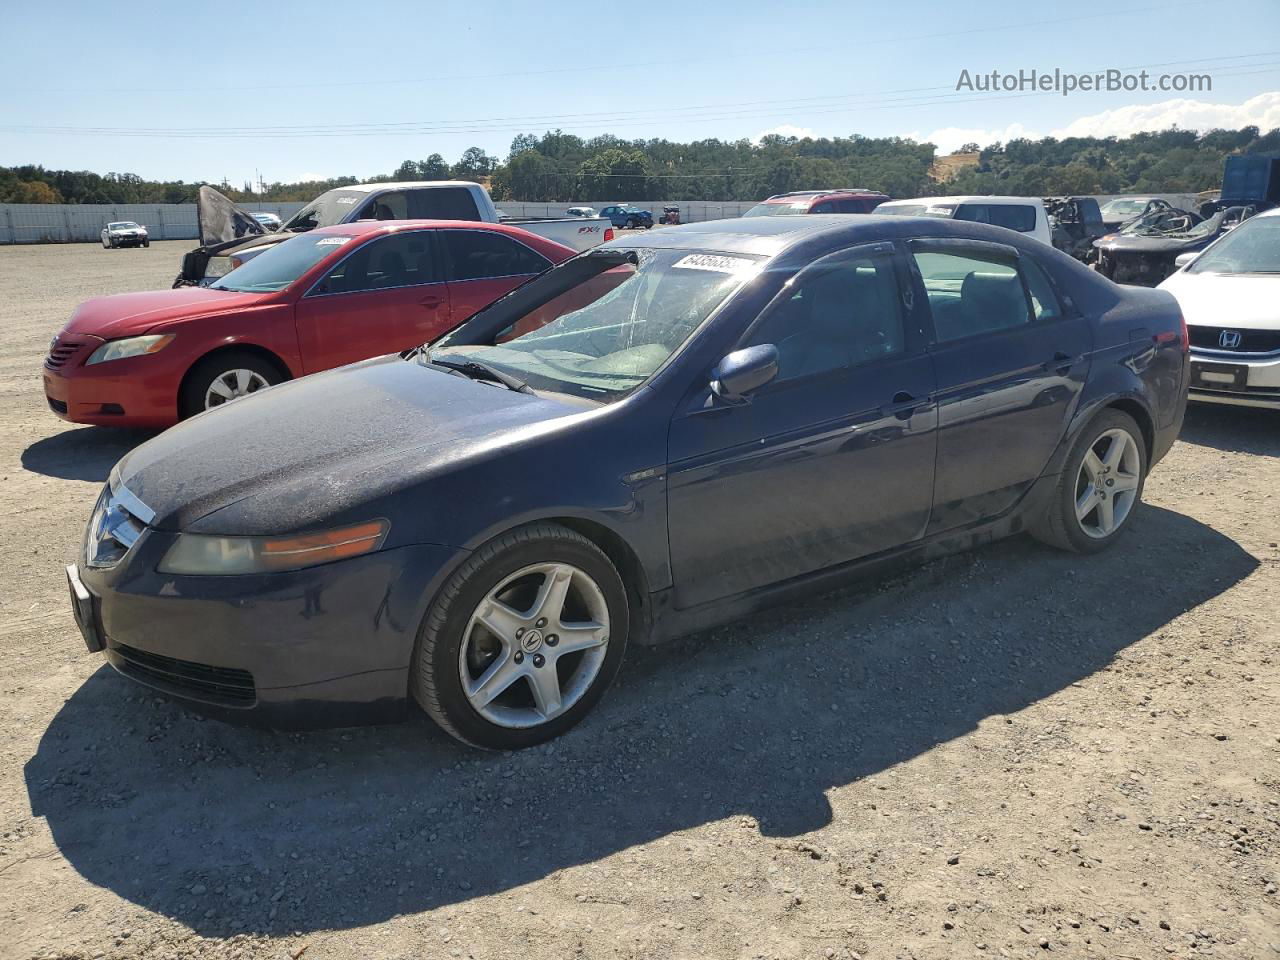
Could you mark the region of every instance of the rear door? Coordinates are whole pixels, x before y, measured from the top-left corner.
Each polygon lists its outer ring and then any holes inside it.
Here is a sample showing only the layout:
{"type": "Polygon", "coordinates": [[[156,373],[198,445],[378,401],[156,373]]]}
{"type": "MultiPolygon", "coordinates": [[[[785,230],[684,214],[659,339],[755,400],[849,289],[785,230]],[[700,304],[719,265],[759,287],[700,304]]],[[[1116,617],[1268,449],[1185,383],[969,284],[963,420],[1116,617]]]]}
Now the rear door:
{"type": "Polygon", "coordinates": [[[507,234],[481,229],[444,229],[439,232],[443,265],[448,283],[453,325],[459,324],[481,309],[551,266],[549,260],[519,240],[507,234]]]}
{"type": "Polygon", "coordinates": [[[361,245],[340,261],[297,302],[295,316],[304,369],[309,373],[376,356],[403,351],[433,339],[451,327],[449,293],[437,252],[434,231],[416,230],[391,234],[361,245]]]}
{"type": "Polygon", "coordinates": [[[1087,320],[1057,291],[1036,259],[1003,244],[957,240],[914,240],[909,245],[920,293],[929,308],[939,421],[937,473],[929,534],[936,533],[999,515],[1009,510],[1042,472],[1056,448],[1075,409],[1088,369],[1093,337],[1087,320]]]}

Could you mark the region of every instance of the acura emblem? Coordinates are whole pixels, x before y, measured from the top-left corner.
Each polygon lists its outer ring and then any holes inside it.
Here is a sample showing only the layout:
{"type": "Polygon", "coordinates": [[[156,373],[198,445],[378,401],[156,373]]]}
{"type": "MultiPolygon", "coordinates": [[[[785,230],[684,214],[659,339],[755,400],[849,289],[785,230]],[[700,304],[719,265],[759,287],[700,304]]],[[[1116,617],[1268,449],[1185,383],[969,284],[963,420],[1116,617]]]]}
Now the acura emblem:
{"type": "Polygon", "coordinates": [[[1225,329],[1221,331],[1219,338],[1220,347],[1227,349],[1236,349],[1241,345],[1242,336],[1239,331],[1225,329]]]}

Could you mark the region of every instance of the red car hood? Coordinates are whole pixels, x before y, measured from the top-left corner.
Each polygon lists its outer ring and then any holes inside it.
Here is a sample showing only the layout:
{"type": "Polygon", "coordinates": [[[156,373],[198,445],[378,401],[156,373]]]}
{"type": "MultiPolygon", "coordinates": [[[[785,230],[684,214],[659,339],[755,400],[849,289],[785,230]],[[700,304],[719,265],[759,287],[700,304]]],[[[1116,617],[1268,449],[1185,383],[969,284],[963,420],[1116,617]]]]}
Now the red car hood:
{"type": "Polygon", "coordinates": [[[203,315],[254,306],[270,295],[215,290],[197,287],[184,287],[176,289],[121,294],[89,299],[79,306],[64,329],[65,333],[97,336],[106,339],[114,339],[143,333],[158,325],[203,315]]]}

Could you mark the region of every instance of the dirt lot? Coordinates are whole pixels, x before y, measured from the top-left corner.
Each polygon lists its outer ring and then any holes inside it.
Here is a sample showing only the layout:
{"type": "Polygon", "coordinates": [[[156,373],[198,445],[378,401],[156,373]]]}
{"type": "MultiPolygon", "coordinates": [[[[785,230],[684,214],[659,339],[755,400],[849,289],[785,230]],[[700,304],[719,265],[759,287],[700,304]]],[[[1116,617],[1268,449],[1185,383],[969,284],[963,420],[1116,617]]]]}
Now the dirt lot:
{"type": "Polygon", "coordinates": [[[68,610],[62,566],[73,559],[91,503],[114,460],[145,435],[66,426],[47,411],[38,372],[48,341],[78,301],[91,295],[168,285],[185,243],[156,243],[148,250],[105,251],[94,245],[0,248],[0,640],[0,730],[0,957],[282,957],[333,958],[817,958],[1084,957],[1280,957],[1280,547],[1280,415],[1194,408],[1181,441],[1153,475],[1129,536],[1106,556],[1078,559],[1021,539],[630,657],[618,686],[586,723],[554,745],[517,755],[483,755],[453,745],[425,723],[291,736],[206,722],[122,679],[84,650],[68,610]]]}

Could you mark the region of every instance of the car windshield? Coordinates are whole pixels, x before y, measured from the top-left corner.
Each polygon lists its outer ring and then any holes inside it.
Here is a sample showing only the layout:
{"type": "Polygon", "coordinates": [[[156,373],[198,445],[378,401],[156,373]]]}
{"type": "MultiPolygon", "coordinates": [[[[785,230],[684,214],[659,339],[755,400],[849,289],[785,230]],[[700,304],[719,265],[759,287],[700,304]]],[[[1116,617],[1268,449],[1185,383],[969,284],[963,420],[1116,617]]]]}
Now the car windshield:
{"type": "Polygon", "coordinates": [[[1230,231],[1201,254],[1188,269],[1189,273],[1238,274],[1280,274],[1280,216],[1253,217],[1230,231]]]}
{"type": "Polygon", "coordinates": [[[538,283],[555,293],[495,334],[487,331],[484,312],[418,356],[423,363],[479,362],[527,382],[532,387],[611,403],[643,383],[672,357],[721,303],[759,271],[761,259],[753,257],[643,249],[630,254],[616,250],[581,257],[529,284],[521,293],[536,293],[538,283]],[[565,290],[563,277],[583,276],[588,275],[565,290]]]}
{"type": "Polygon", "coordinates": [[[911,204],[882,204],[875,209],[875,214],[883,214],[909,216],[927,216],[945,218],[953,217],[957,208],[957,204],[909,203],[911,204]]]}
{"type": "Polygon", "coordinates": [[[212,289],[258,293],[275,292],[286,288],[320,261],[353,240],[351,236],[302,236],[291,238],[268,248],[239,267],[232,270],[211,286],[212,289]]]}
{"type": "Polygon", "coordinates": [[[134,222],[117,222],[108,224],[108,229],[137,229],[139,225],[134,222]]]}
{"type": "Polygon", "coordinates": [[[282,230],[288,232],[304,232],[323,227],[335,225],[343,222],[362,201],[369,195],[365,192],[342,189],[336,189],[327,192],[307,205],[282,226],[282,230]]]}
{"type": "Polygon", "coordinates": [[[1106,218],[1135,217],[1143,213],[1148,201],[1140,199],[1115,199],[1102,206],[1101,213],[1106,218]]]}
{"type": "Polygon", "coordinates": [[[746,217],[769,216],[801,215],[807,213],[811,202],[807,199],[802,200],[783,202],[762,202],[747,210],[742,216],[746,217]]]}

